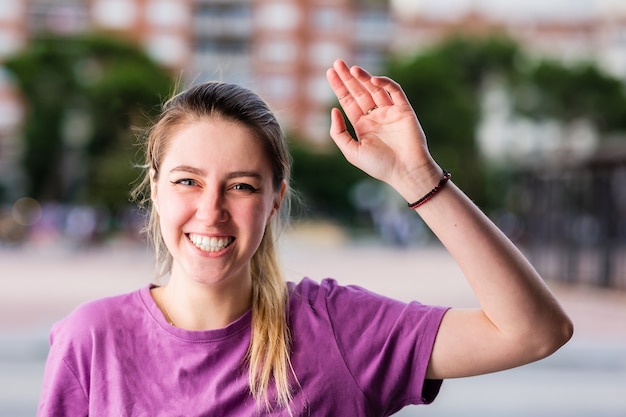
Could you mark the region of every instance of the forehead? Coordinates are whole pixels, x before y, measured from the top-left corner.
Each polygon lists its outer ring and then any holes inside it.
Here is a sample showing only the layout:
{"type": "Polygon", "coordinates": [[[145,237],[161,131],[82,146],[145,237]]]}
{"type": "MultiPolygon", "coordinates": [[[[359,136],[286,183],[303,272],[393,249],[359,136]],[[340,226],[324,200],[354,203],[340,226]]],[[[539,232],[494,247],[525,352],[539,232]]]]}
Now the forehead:
{"type": "Polygon", "coordinates": [[[162,161],[162,168],[166,170],[166,165],[185,163],[192,166],[204,167],[209,166],[238,166],[259,169],[265,167],[269,169],[270,163],[263,145],[262,139],[258,138],[250,128],[242,124],[220,118],[211,117],[192,121],[182,125],[171,133],[162,161]]]}

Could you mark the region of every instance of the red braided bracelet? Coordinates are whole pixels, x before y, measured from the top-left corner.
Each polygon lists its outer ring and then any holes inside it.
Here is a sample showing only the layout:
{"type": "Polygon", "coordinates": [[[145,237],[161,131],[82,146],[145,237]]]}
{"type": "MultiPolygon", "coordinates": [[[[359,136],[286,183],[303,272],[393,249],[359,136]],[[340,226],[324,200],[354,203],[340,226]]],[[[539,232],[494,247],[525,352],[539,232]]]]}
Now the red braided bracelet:
{"type": "Polygon", "coordinates": [[[413,203],[408,203],[408,207],[413,210],[420,206],[426,202],[434,196],[448,181],[451,177],[451,173],[443,169],[443,176],[435,187],[421,198],[413,203]]]}

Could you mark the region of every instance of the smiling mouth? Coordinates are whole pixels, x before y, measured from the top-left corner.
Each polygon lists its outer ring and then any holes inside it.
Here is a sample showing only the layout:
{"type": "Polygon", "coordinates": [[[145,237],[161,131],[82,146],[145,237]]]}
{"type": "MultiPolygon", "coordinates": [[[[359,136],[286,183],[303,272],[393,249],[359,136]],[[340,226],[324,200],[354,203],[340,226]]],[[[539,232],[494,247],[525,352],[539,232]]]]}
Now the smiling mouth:
{"type": "Polygon", "coordinates": [[[206,252],[216,252],[222,250],[228,246],[234,241],[234,237],[211,237],[189,234],[188,235],[189,240],[199,249],[206,252]]]}

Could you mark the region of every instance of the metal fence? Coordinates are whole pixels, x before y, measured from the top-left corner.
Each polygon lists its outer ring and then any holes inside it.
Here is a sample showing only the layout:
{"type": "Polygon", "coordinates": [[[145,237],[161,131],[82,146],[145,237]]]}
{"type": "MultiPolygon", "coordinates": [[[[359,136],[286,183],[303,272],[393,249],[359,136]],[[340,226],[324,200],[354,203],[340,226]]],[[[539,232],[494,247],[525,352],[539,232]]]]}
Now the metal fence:
{"type": "Polygon", "coordinates": [[[517,192],[521,194],[519,209],[524,226],[522,243],[533,263],[546,279],[571,283],[579,283],[612,288],[626,289],[626,152],[620,151],[592,159],[582,164],[562,169],[555,169],[526,173],[521,178],[517,192]]]}

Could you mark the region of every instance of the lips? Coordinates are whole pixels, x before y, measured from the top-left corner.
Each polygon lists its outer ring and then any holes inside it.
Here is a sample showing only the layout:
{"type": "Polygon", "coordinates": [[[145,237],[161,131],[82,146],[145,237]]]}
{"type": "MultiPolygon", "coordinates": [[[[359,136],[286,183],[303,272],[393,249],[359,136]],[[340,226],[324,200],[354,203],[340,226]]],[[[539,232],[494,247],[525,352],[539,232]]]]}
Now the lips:
{"type": "Polygon", "coordinates": [[[216,252],[224,249],[234,241],[234,238],[230,236],[212,237],[197,235],[193,234],[189,234],[188,237],[191,242],[199,249],[206,252],[216,252]]]}

